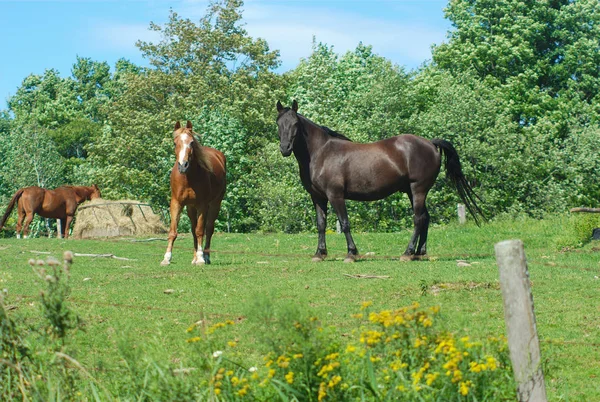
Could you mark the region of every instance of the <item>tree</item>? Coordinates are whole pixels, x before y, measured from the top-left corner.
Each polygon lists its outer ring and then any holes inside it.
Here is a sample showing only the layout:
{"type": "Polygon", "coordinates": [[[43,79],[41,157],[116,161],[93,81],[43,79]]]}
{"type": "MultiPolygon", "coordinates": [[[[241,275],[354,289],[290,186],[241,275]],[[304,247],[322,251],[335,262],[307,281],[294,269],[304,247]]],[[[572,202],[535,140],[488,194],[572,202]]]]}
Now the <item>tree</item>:
{"type": "Polygon", "coordinates": [[[228,194],[225,199],[223,211],[229,214],[228,222],[230,230],[249,230],[256,227],[247,221],[248,201],[244,181],[251,168],[250,158],[268,137],[275,138],[274,124],[276,100],[283,94],[282,78],[271,70],[279,65],[278,52],[271,51],[264,40],[250,38],[241,23],[241,1],[211,1],[204,17],[197,23],[171,12],[168,22],[163,26],[151,23],[151,29],[161,33],[162,39],[158,43],[138,42],[138,46],[152,67],[135,72],[118,72],[119,94],[107,107],[109,123],[95,143],[88,145],[90,168],[87,175],[107,188],[106,194],[117,197],[135,197],[166,207],[170,196],[168,176],[174,161],[171,133],[176,120],[190,120],[207,145],[213,145],[225,152],[228,158],[228,194]]]}

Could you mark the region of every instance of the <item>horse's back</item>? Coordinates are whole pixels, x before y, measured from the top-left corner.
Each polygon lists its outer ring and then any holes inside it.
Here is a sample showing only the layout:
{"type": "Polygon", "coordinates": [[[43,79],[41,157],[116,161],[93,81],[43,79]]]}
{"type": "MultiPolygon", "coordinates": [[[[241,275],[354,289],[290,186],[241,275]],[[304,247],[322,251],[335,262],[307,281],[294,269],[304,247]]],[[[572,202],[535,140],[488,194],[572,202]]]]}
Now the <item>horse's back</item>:
{"type": "Polygon", "coordinates": [[[433,184],[438,174],[440,166],[440,155],[435,146],[427,139],[411,134],[404,134],[370,143],[355,143],[347,141],[337,140],[330,141],[331,147],[323,161],[323,169],[317,169],[319,177],[314,176],[313,181],[326,192],[325,188],[337,187],[343,188],[344,198],[364,201],[384,198],[397,191],[408,192],[415,182],[428,190],[433,184]]]}

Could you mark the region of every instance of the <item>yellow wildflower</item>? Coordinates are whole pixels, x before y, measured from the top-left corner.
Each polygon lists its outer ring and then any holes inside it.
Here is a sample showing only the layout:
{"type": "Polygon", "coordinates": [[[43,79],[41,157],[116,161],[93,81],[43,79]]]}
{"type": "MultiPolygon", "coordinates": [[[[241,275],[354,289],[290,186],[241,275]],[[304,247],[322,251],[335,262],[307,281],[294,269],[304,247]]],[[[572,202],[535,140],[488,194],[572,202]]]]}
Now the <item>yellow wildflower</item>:
{"type": "Polygon", "coordinates": [[[299,353],[298,354],[294,354],[293,357],[294,359],[298,359],[303,358],[303,354],[299,353]]]}
{"type": "Polygon", "coordinates": [[[472,384],[472,382],[471,381],[467,381],[465,382],[460,382],[459,387],[459,391],[461,395],[466,396],[469,392],[470,387],[472,384]]]}
{"type": "Polygon", "coordinates": [[[283,355],[281,356],[279,356],[277,360],[277,365],[282,368],[287,368],[289,365],[290,358],[283,355]]]}
{"type": "Polygon", "coordinates": [[[498,365],[498,362],[494,357],[490,356],[486,356],[487,365],[489,369],[489,370],[493,371],[497,369],[498,365]]]}
{"type": "Polygon", "coordinates": [[[356,351],[356,347],[352,345],[348,345],[346,348],[346,353],[352,353],[356,351]]]}
{"type": "Polygon", "coordinates": [[[461,379],[462,381],[463,376],[461,371],[457,369],[453,371],[453,377],[451,381],[454,383],[459,382],[461,379]]]}
{"type": "Polygon", "coordinates": [[[276,371],[274,369],[270,369],[268,373],[268,378],[273,378],[275,375],[276,371]]]}
{"type": "Polygon", "coordinates": [[[221,393],[221,390],[218,388],[215,388],[214,392],[217,396],[218,395],[221,393]]]}
{"type": "Polygon", "coordinates": [[[234,341],[229,341],[228,344],[230,347],[236,347],[237,343],[234,341]]]}
{"type": "Polygon", "coordinates": [[[429,373],[425,376],[426,380],[426,384],[429,386],[436,380],[439,375],[440,374],[436,372],[434,373],[429,373]]]}
{"type": "Polygon", "coordinates": [[[337,375],[335,377],[334,375],[330,381],[329,380],[328,386],[329,388],[333,388],[339,383],[340,383],[342,379],[341,376],[337,375]]]}
{"type": "Polygon", "coordinates": [[[374,303],[371,301],[366,301],[364,302],[363,302],[361,306],[361,310],[365,310],[366,309],[374,303]]]}
{"type": "Polygon", "coordinates": [[[327,395],[326,388],[326,384],[325,382],[321,382],[319,387],[318,394],[318,401],[322,401],[327,395]]]}
{"type": "Polygon", "coordinates": [[[334,360],[338,358],[339,357],[339,353],[332,353],[328,355],[325,358],[325,360],[334,360]]]}
{"type": "Polygon", "coordinates": [[[408,366],[407,363],[403,363],[399,360],[395,360],[390,364],[390,368],[394,371],[397,371],[408,366]]]}
{"type": "Polygon", "coordinates": [[[292,384],[294,381],[294,373],[290,371],[289,373],[284,376],[286,380],[289,384],[292,384]]]}
{"type": "Polygon", "coordinates": [[[193,337],[186,340],[187,343],[194,343],[199,341],[202,339],[198,336],[194,337],[193,337]]]}
{"type": "Polygon", "coordinates": [[[244,387],[240,389],[237,393],[238,395],[243,397],[244,396],[247,394],[248,390],[248,386],[244,386],[244,387]]]}

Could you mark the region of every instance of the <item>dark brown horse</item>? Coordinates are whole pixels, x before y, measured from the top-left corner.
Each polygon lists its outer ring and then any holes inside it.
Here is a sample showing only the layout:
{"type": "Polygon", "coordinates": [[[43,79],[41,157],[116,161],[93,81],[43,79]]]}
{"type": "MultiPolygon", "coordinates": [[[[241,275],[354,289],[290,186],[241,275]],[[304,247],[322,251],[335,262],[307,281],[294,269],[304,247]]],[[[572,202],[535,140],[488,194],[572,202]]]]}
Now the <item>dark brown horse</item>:
{"type": "Polygon", "coordinates": [[[170,175],[171,193],[171,199],[170,208],[171,222],[167,249],[161,264],[168,265],[171,261],[173,244],[177,237],[177,228],[182,208],[186,206],[191,223],[194,240],[194,256],[191,264],[210,264],[210,246],[215,224],[225,192],[226,184],[226,160],[223,153],[213,148],[202,146],[198,143],[192,130],[192,123],[188,121],[184,129],[178,120],[173,133],[176,161],[170,175]],[[206,239],[204,250],[202,248],[203,238],[206,233],[206,239]]]}
{"type": "Polygon", "coordinates": [[[329,129],[318,125],[298,113],[298,103],[294,100],[291,108],[283,107],[279,101],[277,105],[278,114],[277,121],[280,140],[280,151],[285,158],[293,152],[299,164],[301,181],[304,187],[310,194],[316,210],[318,234],[318,248],[312,260],[321,262],[327,255],[325,233],[327,206],[329,201],[336,213],[347,241],[348,253],[345,262],[355,261],[358,252],[350,232],[345,200],[371,201],[381,199],[399,191],[407,193],[414,211],[414,231],[404,255],[408,257],[425,255],[430,217],[425,204],[426,196],[437,178],[441,165],[441,153],[445,154],[447,175],[455,186],[461,198],[477,221],[476,213],[483,214],[475,202],[476,196],[463,175],[458,155],[452,144],[447,141],[436,139],[430,141],[417,136],[406,134],[367,144],[354,143],[344,136],[329,129]]]}
{"type": "Polygon", "coordinates": [[[16,228],[17,238],[21,238],[21,230],[23,227],[23,237],[27,239],[30,224],[36,214],[46,218],[51,218],[60,220],[61,231],[58,233],[58,237],[68,238],[69,231],[71,223],[78,205],[84,201],[102,197],[100,191],[97,185],[89,186],[65,186],[59,187],[53,190],[48,190],[35,186],[23,188],[16,192],[10,202],[5,213],[0,222],[0,229],[3,227],[14,207],[17,202],[17,207],[18,215],[16,228]]]}

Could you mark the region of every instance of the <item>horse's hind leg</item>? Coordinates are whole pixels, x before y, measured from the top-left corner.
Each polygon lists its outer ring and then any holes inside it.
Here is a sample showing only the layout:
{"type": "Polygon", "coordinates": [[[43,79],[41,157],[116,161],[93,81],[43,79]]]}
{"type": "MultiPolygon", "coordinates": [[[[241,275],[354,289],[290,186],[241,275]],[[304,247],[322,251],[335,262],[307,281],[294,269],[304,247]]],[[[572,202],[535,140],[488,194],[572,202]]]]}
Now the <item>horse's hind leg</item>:
{"type": "Polygon", "coordinates": [[[220,209],[221,201],[219,201],[211,205],[210,205],[207,213],[206,222],[205,233],[206,239],[203,254],[204,259],[207,265],[211,263],[210,258],[210,254],[211,242],[215,227],[215,222],[218,216],[220,209]]]}
{"type": "Polygon", "coordinates": [[[24,222],[26,216],[25,211],[20,208],[18,208],[18,213],[16,227],[16,235],[17,239],[21,239],[21,233],[23,226],[23,220],[24,222]]]}
{"type": "Polygon", "coordinates": [[[171,221],[167,248],[163,261],[162,260],[161,265],[166,265],[170,264],[172,253],[173,245],[177,237],[177,228],[181,213],[182,207],[177,201],[172,199],[171,201],[170,210],[171,221]]]}
{"type": "Polygon", "coordinates": [[[29,234],[29,228],[32,221],[34,217],[34,213],[32,212],[26,214],[25,219],[23,230],[23,238],[27,238],[29,234]]]}
{"type": "Polygon", "coordinates": [[[344,261],[345,262],[355,262],[358,252],[350,231],[350,225],[347,212],[345,201],[343,198],[334,198],[329,200],[330,201],[336,213],[341,226],[341,229],[345,236],[347,241],[348,253],[344,261]]]}
{"type": "Polygon", "coordinates": [[[406,256],[417,255],[426,255],[426,245],[428,229],[430,218],[425,203],[427,191],[421,191],[415,185],[411,185],[411,192],[408,193],[409,198],[413,207],[414,217],[413,216],[414,230],[404,255],[406,256]]]}

